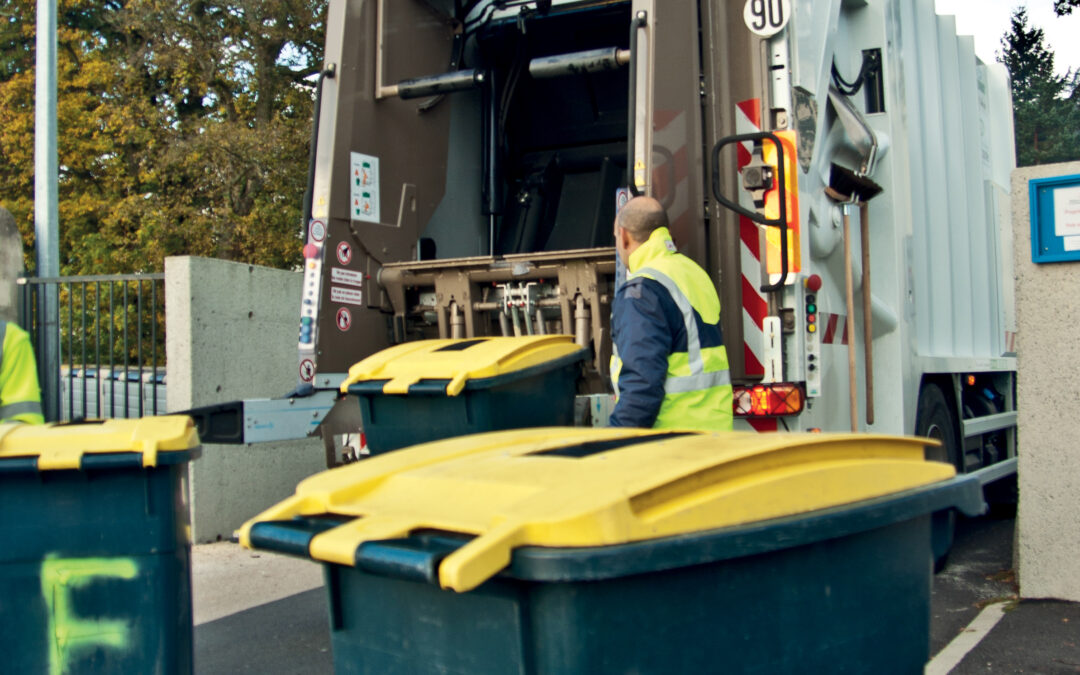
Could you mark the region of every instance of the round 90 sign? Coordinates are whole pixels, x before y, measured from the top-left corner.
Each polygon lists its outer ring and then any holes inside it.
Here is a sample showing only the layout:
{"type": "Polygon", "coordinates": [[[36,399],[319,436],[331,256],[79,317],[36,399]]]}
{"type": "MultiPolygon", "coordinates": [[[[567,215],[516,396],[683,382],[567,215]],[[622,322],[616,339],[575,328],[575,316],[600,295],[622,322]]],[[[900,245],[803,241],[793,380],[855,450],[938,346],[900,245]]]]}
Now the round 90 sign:
{"type": "Polygon", "coordinates": [[[744,9],[744,21],[751,32],[761,37],[772,37],[787,25],[791,13],[790,0],[747,0],[744,9]]]}

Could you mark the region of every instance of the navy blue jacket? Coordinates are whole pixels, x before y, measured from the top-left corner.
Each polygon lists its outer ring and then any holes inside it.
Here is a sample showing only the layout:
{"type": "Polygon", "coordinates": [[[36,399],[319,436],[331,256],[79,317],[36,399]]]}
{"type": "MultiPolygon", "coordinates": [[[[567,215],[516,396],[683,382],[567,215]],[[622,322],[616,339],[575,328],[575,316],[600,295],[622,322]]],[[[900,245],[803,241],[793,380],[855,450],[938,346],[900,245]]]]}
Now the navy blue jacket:
{"type": "MultiPolygon", "coordinates": [[[[682,314],[666,289],[657,281],[644,277],[633,277],[620,287],[616,294],[613,310],[613,340],[623,364],[618,380],[619,396],[616,406],[609,420],[610,426],[651,428],[654,424],[665,395],[664,386],[667,375],[669,354],[687,351],[687,336],[682,314]]],[[[706,324],[695,311],[700,342],[703,348],[722,345],[722,336],[718,326],[706,324]]]]}

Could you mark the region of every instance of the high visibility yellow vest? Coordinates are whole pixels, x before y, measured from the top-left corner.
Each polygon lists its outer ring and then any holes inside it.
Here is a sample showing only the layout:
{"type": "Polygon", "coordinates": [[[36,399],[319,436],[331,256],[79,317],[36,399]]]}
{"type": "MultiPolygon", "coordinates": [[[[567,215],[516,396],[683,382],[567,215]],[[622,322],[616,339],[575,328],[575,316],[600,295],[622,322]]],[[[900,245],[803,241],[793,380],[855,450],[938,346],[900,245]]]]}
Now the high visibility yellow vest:
{"type": "MultiPolygon", "coordinates": [[[[720,325],[720,303],[714,285],[704,270],[686,256],[676,253],[667,228],[659,228],[629,257],[628,278],[645,277],[660,283],[668,292],[683,316],[687,338],[687,351],[669,354],[664,398],[653,428],[670,428],[727,431],[732,429],[732,391],[726,350],[723,346],[701,347],[695,310],[705,324],[720,325]]],[[[611,360],[611,375],[618,397],[618,379],[622,366],[616,347],[611,360]]]]}
{"type": "Polygon", "coordinates": [[[44,422],[35,359],[28,334],[17,325],[0,320],[0,423],[20,422],[40,424],[44,422]]]}

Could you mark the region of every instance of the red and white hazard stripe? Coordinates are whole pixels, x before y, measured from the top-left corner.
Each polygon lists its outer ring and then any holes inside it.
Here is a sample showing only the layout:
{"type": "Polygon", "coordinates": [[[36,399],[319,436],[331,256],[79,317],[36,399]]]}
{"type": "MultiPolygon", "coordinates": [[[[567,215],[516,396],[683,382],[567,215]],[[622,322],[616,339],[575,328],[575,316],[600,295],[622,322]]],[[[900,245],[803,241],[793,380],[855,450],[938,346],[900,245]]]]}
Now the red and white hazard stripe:
{"type": "MultiPolygon", "coordinates": [[[[764,360],[765,341],[763,323],[768,311],[766,298],[759,290],[763,282],[761,258],[761,235],[758,225],[740,215],[740,245],[743,322],[743,349],[746,375],[760,377],[765,374],[764,360]]],[[[735,134],[761,132],[760,99],[751,99],[737,103],[735,115],[735,134]]],[[[740,172],[751,161],[752,142],[737,145],[737,167],[740,172]]],[[[739,204],[750,211],[755,209],[749,193],[739,190],[739,204]]]]}
{"type": "Polygon", "coordinates": [[[847,345],[849,340],[847,328],[847,316],[828,313],[819,313],[819,328],[822,344],[847,345]]]}
{"type": "Polygon", "coordinates": [[[654,121],[653,144],[671,152],[671,158],[663,157],[654,154],[654,161],[660,161],[652,170],[652,195],[661,202],[672,204],[667,210],[672,232],[683,232],[688,225],[687,221],[692,215],[689,202],[689,168],[687,144],[687,129],[685,112],[681,110],[656,110],[653,117],[654,121]],[[673,163],[673,169],[667,165],[669,161],[673,163]]]}

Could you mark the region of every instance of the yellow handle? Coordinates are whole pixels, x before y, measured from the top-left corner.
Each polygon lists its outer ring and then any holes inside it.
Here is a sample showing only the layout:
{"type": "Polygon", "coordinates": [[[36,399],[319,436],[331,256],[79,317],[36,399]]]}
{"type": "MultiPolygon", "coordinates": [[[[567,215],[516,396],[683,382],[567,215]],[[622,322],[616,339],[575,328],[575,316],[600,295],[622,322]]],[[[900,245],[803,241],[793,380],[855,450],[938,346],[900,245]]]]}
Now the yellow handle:
{"type": "Polygon", "coordinates": [[[518,522],[501,524],[478,537],[445,558],[439,568],[440,587],[458,592],[467,592],[477,587],[495,575],[510,563],[512,549],[524,543],[524,529],[518,522]]]}

